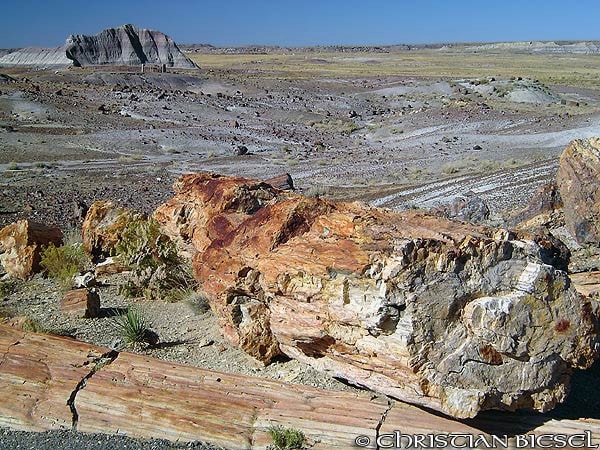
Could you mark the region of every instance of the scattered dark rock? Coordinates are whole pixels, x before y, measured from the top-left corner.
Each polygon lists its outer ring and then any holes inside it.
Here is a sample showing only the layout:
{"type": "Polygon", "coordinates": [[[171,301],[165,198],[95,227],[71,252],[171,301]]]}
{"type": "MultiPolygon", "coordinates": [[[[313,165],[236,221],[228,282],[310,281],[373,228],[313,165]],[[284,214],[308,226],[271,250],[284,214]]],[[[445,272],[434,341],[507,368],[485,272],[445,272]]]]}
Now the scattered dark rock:
{"type": "Polygon", "coordinates": [[[466,194],[456,197],[450,204],[435,208],[432,212],[442,217],[460,220],[475,223],[480,223],[489,219],[490,212],[489,208],[485,202],[473,192],[469,190],[466,194]]]}
{"type": "Polygon", "coordinates": [[[248,154],[248,149],[246,146],[242,145],[239,145],[235,147],[235,154],[239,156],[245,155],[248,154]]]}
{"type": "Polygon", "coordinates": [[[279,176],[274,177],[264,181],[269,184],[273,187],[277,189],[284,190],[294,190],[294,185],[292,177],[288,172],[279,176]]]}

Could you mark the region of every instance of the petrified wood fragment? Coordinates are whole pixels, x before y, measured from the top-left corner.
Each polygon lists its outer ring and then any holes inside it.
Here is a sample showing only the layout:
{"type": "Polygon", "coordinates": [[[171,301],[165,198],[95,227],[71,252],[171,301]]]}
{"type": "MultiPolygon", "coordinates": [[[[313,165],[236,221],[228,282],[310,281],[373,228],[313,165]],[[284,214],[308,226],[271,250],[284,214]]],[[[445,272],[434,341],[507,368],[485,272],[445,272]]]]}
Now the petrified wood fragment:
{"type": "Polygon", "coordinates": [[[93,203],[89,209],[84,219],[82,227],[82,237],[85,250],[96,261],[107,257],[115,253],[115,247],[128,223],[142,217],[142,215],[128,209],[117,206],[112,201],[106,200],[100,200],[93,203]]]}
{"type": "Polygon", "coordinates": [[[62,313],[74,318],[97,318],[100,312],[100,297],[95,289],[83,288],[73,289],[65,293],[59,304],[62,313]]]}
{"type": "Polygon", "coordinates": [[[60,245],[64,236],[59,228],[27,220],[21,220],[7,226],[0,231],[0,262],[3,266],[8,274],[21,279],[25,279],[41,270],[40,264],[41,254],[45,246],[51,244],[60,245]]]}

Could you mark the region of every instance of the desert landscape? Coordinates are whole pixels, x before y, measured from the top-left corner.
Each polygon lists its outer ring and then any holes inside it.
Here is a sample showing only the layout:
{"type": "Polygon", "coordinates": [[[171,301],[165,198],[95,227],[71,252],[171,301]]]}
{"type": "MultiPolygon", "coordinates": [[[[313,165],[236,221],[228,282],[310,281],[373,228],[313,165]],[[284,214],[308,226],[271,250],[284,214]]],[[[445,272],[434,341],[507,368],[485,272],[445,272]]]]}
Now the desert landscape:
{"type": "Polygon", "coordinates": [[[64,47],[0,51],[0,318],[1,443],[7,448],[50,430],[49,439],[105,439],[87,432],[150,439],[80,448],[387,448],[377,438],[398,429],[407,434],[452,433],[492,436],[534,435],[587,433],[592,444],[600,444],[599,354],[600,212],[600,44],[595,41],[331,47],[304,47],[179,45],[161,32],[125,25],[90,36],[69,36],[64,47]],[[277,442],[284,430],[302,432],[302,443],[277,442]],[[132,324],[141,329],[133,338],[125,328],[132,324]]]}

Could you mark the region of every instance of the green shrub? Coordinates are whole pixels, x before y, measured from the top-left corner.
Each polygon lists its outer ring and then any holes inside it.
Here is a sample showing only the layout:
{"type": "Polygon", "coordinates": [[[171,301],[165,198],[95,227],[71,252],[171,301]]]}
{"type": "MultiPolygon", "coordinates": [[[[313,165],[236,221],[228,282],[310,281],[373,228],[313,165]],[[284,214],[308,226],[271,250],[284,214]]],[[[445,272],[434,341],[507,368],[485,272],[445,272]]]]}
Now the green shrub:
{"type": "Polygon", "coordinates": [[[147,327],[147,321],[138,308],[129,307],[124,315],[117,316],[114,320],[114,326],[125,343],[130,345],[146,343],[153,343],[152,340],[151,334],[147,327]]]}
{"type": "Polygon", "coordinates": [[[5,278],[7,279],[0,280],[0,299],[2,299],[14,293],[18,284],[16,280],[9,278],[5,278]]]}
{"type": "Polygon", "coordinates": [[[83,245],[82,233],[81,229],[73,228],[69,228],[63,231],[63,245],[68,246],[83,245]]]}
{"type": "Polygon", "coordinates": [[[184,301],[190,308],[195,314],[203,314],[210,311],[210,303],[208,298],[204,293],[199,292],[195,289],[190,289],[186,291],[185,290],[181,291],[181,297],[180,297],[174,301],[184,301]]]}
{"type": "Polygon", "coordinates": [[[305,439],[304,432],[291,428],[285,428],[280,425],[276,426],[271,426],[267,431],[270,436],[273,440],[274,444],[268,447],[273,450],[291,450],[302,449],[305,439]]]}
{"type": "Polygon", "coordinates": [[[175,244],[165,235],[161,233],[158,222],[151,218],[131,221],[122,233],[120,241],[116,244],[116,251],[120,258],[131,270],[129,277],[120,287],[120,292],[124,295],[129,297],[142,296],[148,299],[163,299],[168,300],[172,296],[176,299],[178,290],[192,288],[195,284],[191,268],[178,254],[175,244]]]}
{"type": "Polygon", "coordinates": [[[47,273],[49,277],[56,279],[64,290],[72,287],[73,276],[86,269],[90,266],[90,261],[81,244],[65,245],[58,247],[51,244],[42,252],[40,264],[47,273]]]}
{"type": "Polygon", "coordinates": [[[313,186],[308,189],[304,195],[307,197],[321,198],[330,194],[330,188],[326,186],[313,186]]]}
{"type": "Polygon", "coordinates": [[[38,333],[46,333],[47,331],[45,327],[37,321],[28,317],[27,317],[22,326],[23,331],[38,333]]]}

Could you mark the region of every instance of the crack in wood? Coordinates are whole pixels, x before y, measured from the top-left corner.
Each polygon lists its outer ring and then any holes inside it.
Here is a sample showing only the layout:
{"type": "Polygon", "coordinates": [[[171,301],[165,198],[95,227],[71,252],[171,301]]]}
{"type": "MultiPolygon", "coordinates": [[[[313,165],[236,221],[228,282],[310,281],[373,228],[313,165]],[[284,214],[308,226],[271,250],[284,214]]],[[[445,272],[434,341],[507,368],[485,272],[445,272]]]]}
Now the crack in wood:
{"type": "Polygon", "coordinates": [[[111,364],[119,356],[119,352],[115,350],[110,350],[93,360],[93,366],[89,373],[84,376],[78,383],[75,388],[71,393],[66,403],[69,407],[72,415],[72,431],[77,431],[77,428],[79,420],[79,415],[75,404],[76,398],[78,393],[85,388],[88,380],[93,377],[94,374],[105,366],[111,364]]]}
{"type": "Polygon", "coordinates": [[[375,440],[376,450],[380,450],[379,441],[380,431],[385,422],[386,419],[389,412],[390,412],[394,405],[394,403],[390,398],[386,397],[387,403],[387,407],[383,414],[382,415],[375,429],[375,440]]]}

